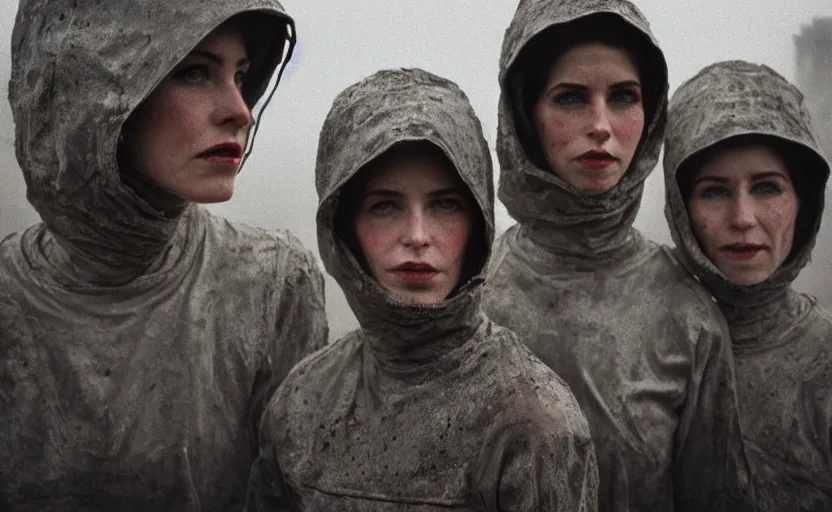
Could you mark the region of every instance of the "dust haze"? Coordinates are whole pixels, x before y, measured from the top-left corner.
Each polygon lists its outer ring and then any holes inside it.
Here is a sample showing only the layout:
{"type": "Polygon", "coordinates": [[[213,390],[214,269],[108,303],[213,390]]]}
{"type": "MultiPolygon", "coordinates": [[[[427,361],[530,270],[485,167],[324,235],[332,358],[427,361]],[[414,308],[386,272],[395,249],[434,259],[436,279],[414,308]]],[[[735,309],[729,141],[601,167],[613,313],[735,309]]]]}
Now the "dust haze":
{"type": "MultiPolygon", "coordinates": [[[[456,81],[468,95],[483,124],[488,141],[493,149],[496,135],[498,88],[498,60],[502,37],[516,6],[516,0],[283,0],[283,5],[296,21],[299,44],[280,85],[261,121],[253,153],[238,179],[235,195],[230,202],[208,207],[227,218],[266,228],[289,228],[308,248],[317,251],[315,216],[317,198],[314,187],[314,164],[319,130],[335,95],[347,86],[384,67],[419,67],[456,81]]],[[[828,0],[696,0],[638,0],[634,3],[644,12],[668,60],[671,91],[703,67],[717,60],[742,59],[769,65],[803,88],[828,157],[832,156],[832,3],[828,0]]],[[[40,220],[25,198],[25,184],[15,159],[13,122],[7,99],[10,41],[16,7],[5,1],[0,6],[0,140],[0,239],[40,220]]],[[[814,295],[827,307],[832,306],[832,286],[823,278],[832,266],[831,214],[827,216],[811,266],[802,273],[797,287],[814,295]]],[[[661,168],[657,168],[648,180],[636,226],[655,241],[671,243],[663,212],[664,196],[661,168]]],[[[332,335],[336,337],[357,325],[336,283],[327,276],[327,304],[332,335]]],[[[500,232],[513,223],[498,203],[496,224],[500,232]]]]}

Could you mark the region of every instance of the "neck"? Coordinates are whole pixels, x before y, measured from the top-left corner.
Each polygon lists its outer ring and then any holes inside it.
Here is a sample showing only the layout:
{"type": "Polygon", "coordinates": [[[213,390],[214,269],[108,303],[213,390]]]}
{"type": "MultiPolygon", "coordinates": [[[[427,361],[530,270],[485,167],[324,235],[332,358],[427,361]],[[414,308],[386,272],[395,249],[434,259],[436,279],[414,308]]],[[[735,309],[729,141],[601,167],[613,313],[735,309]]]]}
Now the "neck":
{"type": "Polygon", "coordinates": [[[795,325],[811,309],[812,301],[788,287],[784,289],[783,293],[762,304],[737,305],[720,302],[720,307],[728,322],[731,334],[732,343],[737,346],[764,346],[768,344],[780,342],[785,338],[784,334],[792,329],[795,325]]]}

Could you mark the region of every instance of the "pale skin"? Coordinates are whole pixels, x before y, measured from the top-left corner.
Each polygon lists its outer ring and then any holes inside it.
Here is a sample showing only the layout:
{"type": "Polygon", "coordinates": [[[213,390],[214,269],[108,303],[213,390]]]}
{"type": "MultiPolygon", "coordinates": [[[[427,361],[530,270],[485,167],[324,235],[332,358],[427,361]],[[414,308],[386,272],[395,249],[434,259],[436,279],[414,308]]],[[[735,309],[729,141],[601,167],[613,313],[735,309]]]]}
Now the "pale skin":
{"type": "Polygon", "coordinates": [[[383,288],[409,302],[416,304],[428,304],[443,301],[453,290],[459,281],[472,221],[472,205],[454,175],[453,169],[432,160],[418,161],[399,159],[375,171],[364,192],[355,224],[356,234],[372,275],[383,288]]]}
{"type": "Polygon", "coordinates": [[[603,193],[616,185],[625,174],[633,158],[644,127],[644,112],[638,69],[624,50],[600,43],[577,45],[564,52],[550,68],[547,82],[536,104],[534,118],[544,155],[552,171],[563,180],[584,193],[591,194],[603,193]]]}
{"type": "Polygon", "coordinates": [[[214,203],[230,200],[250,128],[253,123],[252,114],[240,91],[249,65],[243,38],[236,25],[227,23],[213,31],[169,73],[151,94],[137,109],[129,121],[132,125],[129,143],[131,160],[137,171],[164,192],[186,203],[214,203]]]}
{"type": "Polygon", "coordinates": [[[799,209],[799,201],[784,161],[777,152],[763,144],[720,150],[702,166],[694,180],[694,187],[687,205],[693,231],[704,253],[729,282],[739,285],[753,285],[768,280],[784,262],[791,251],[796,220],[799,209]]]}

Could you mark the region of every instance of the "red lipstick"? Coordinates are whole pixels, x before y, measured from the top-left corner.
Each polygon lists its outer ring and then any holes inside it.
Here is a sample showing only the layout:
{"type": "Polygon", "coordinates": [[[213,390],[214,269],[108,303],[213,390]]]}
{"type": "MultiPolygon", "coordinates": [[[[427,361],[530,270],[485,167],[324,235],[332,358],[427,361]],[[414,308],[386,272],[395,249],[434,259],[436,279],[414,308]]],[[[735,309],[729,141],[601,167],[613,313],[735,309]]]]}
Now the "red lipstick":
{"type": "Polygon", "coordinates": [[[587,151],[576,159],[582,167],[589,169],[603,169],[611,165],[617,161],[617,159],[608,153],[603,151],[587,151]]]}
{"type": "Polygon", "coordinates": [[[214,164],[225,166],[239,166],[242,154],[242,149],[241,145],[235,142],[228,142],[216,145],[201,153],[197,156],[214,164]]]}
{"type": "Polygon", "coordinates": [[[390,270],[395,276],[404,281],[412,283],[422,283],[427,282],[434,278],[439,272],[437,269],[426,263],[412,262],[407,262],[390,270]]]}
{"type": "Polygon", "coordinates": [[[732,244],[720,247],[720,251],[729,259],[740,261],[747,261],[753,259],[756,255],[765,250],[767,247],[763,245],[751,244],[732,244]]]}

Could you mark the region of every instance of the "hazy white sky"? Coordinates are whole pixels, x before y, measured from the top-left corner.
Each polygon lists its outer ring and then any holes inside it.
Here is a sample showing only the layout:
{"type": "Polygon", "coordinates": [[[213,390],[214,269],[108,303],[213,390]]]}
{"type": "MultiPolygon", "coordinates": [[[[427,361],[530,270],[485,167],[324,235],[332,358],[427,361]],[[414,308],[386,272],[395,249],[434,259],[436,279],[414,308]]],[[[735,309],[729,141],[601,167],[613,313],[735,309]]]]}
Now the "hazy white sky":
{"type": "MultiPolygon", "coordinates": [[[[319,128],[337,92],[381,68],[417,66],[456,81],[468,95],[483,124],[488,142],[493,146],[496,132],[499,52],[503,34],[517,5],[515,0],[283,0],[283,5],[296,21],[299,44],[283,80],[261,121],[253,155],[239,178],[234,199],[210,209],[237,220],[268,228],[289,227],[309,249],[317,250],[314,220],[317,199],[314,187],[314,164],[319,128]]],[[[637,0],[665,53],[669,66],[671,91],[703,67],[717,60],[738,58],[768,64],[792,80],[795,76],[793,36],[816,16],[832,16],[832,0],[637,0]]],[[[14,158],[12,121],[6,97],[9,72],[9,44],[16,8],[12,0],[0,2],[0,155],[4,164],[0,174],[0,238],[38,220],[26,201],[24,183],[14,158]]],[[[664,199],[661,168],[657,168],[649,180],[637,224],[647,235],[663,242],[669,241],[663,213],[664,199]]],[[[338,333],[355,324],[334,281],[327,280],[327,297],[333,333],[338,333]]],[[[498,204],[498,228],[504,229],[511,223],[498,204]]],[[[815,259],[826,261],[824,254],[815,259]]]]}

